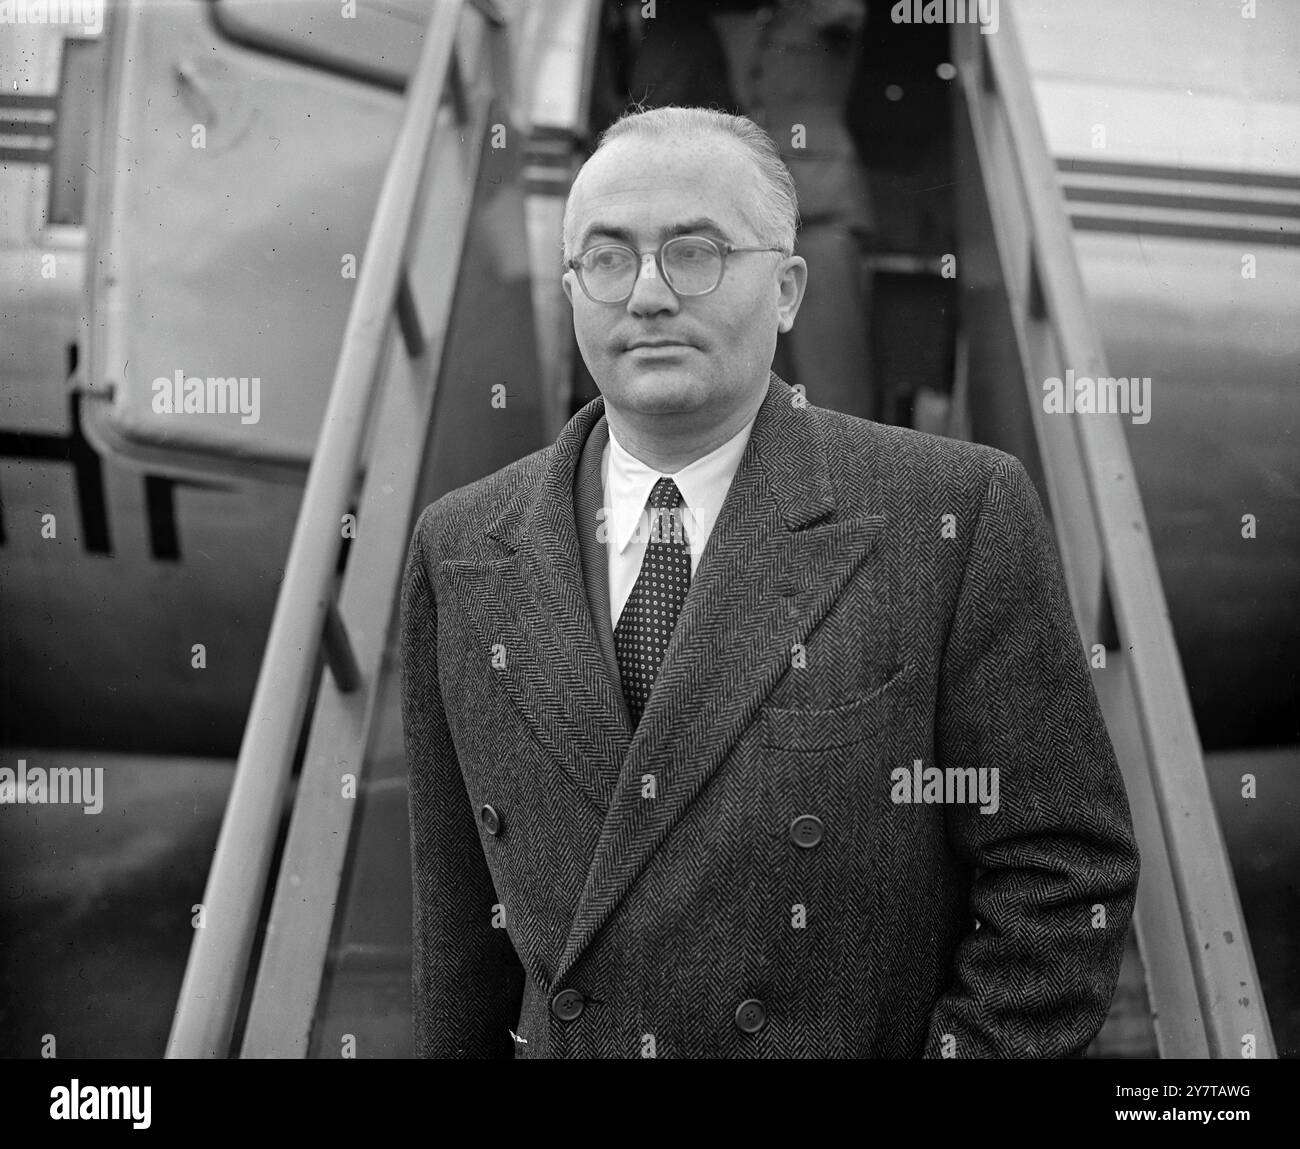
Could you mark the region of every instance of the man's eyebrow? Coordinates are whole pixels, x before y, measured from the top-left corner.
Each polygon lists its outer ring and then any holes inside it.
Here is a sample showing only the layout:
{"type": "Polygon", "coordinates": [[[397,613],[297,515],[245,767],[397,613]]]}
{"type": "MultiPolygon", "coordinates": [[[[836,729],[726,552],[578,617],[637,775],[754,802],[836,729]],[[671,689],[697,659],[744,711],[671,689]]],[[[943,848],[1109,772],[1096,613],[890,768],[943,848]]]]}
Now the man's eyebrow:
{"type": "MultiPolygon", "coordinates": [[[[688,234],[712,233],[716,237],[725,239],[728,233],[718,222],[709,217],[700,217],[660,228],[658,238],[661,243],[672,236],[688,234]]],[[[594,236],[606,237],[634,246],[634,235],[628,229],[597,222],[585,228],[577,248],[582,251],[594,236]]]]}

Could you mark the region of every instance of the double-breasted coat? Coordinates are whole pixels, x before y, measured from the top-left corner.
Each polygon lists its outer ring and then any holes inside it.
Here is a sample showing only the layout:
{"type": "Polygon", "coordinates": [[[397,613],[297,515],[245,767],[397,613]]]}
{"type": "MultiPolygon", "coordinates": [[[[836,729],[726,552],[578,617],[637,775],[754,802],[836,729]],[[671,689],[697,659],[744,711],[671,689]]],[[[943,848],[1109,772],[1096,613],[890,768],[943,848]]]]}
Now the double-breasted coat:
{"type": "Polygon", "coordinates": [[[603,538],[599,460],[608,430],[602,397],[580,409],[552,445],[432,503],[417,521],[402,588],[402,696],[409,774],[414,890],[414,1021],[417,1055],[550,1057],[1061,1056],[1080,1052],[1100,1027],[1115,986],[1139,871],[1127,800],[1066,596],[1054,543],[1032,484],[1018,461],[992,449],[889,427],[808,405],[774,374],[697,571],[640,725],[631,729],[614,658],[603,538]]]}

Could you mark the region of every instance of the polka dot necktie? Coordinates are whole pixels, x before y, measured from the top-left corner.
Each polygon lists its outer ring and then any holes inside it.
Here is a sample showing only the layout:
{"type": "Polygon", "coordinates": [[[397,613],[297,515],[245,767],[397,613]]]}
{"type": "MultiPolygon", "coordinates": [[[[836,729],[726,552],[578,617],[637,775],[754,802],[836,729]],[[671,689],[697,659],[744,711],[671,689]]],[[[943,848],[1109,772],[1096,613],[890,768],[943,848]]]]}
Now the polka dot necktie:
{"type": "Polygon", "coordinates": [[[634,728],[639,724],[672,634],[689,589],[691,575],[690,554],[683,518],[684,498],[671,478],[660,478],[648,499],[649,539],[641,570],[613,634],[624,693],[634,728]]]}

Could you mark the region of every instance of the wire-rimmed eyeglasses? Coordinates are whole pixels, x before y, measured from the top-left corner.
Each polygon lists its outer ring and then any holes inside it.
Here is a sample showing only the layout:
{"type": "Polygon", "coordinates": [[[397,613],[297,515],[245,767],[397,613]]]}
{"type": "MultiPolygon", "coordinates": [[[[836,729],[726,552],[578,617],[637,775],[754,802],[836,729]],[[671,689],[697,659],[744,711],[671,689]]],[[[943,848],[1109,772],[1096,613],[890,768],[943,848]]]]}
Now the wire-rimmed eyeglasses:
{"type": "Polygon", "coordinates": [[[669,287],[679,296],[700,296],[714,291],[723,280],[728,255],[749,252],[786,252],[780,247],[744,247],[715,241],[707,237],[687,235],[666,240],[657,250],[641,252],[622,244],[600,244],[565,262],[565,266],[575,271],[582,290],[594,303],[621,304],[632,296],[642,266],[651,276],[655,267],[669,287]]]}

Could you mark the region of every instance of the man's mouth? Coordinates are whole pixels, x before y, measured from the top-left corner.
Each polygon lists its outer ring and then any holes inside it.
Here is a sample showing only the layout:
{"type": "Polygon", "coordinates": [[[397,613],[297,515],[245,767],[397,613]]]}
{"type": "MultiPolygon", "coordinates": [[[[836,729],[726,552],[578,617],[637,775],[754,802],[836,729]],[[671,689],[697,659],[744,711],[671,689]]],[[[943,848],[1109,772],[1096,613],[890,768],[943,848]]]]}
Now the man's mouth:
{"type": "Polygon", "coordinates": [[[627,351],[655,352],[678,351],[689,349],[691,345],[676,341],[640,341],[628,344],[627,351]]]}

